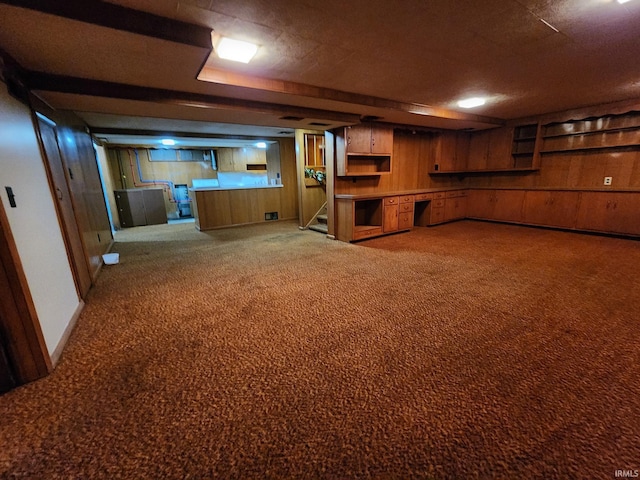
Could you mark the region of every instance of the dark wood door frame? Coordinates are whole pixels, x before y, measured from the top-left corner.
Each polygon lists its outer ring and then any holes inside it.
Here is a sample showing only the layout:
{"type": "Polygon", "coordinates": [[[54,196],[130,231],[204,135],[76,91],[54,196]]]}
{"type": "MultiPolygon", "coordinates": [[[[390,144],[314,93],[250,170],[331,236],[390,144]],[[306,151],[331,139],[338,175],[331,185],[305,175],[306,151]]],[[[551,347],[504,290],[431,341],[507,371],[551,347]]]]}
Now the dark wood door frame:
{"type": "Polygon", "coordinates": [[[4,207],[0,202],[0,329],[5,342],[6,353],[17,384],[23,384],[46,376],[53,368],[33,301],[6,214],[4,207]]]}

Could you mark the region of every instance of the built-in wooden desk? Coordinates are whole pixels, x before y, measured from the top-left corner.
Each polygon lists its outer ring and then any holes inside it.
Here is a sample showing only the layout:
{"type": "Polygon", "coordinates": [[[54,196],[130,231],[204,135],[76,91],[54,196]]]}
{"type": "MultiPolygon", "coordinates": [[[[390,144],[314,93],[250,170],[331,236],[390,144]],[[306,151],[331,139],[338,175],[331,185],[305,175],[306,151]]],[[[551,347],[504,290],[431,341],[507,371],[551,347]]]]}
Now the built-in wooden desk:
{"type": "Polygon", "coordinates": [[[466,204],[466,189],[453,188],[451,189],[437,189],[390,192],[383,194],[362,194],[354,195],[340,194],[335,196],[336,202],[336,239],[349,242],[370,238],[386,234],[410,230],[415,226],[427,226],[465,217],[466,204]]]}

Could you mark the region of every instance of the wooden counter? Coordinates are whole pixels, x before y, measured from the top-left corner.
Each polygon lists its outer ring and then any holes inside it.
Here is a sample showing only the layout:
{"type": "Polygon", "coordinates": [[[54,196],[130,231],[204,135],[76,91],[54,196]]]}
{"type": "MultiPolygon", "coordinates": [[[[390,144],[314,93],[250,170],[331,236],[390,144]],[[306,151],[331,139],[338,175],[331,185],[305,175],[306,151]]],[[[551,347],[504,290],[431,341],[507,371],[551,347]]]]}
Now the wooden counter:
{"type": "Polygon", "coordinates": [[[271,185],[269,186],[190,189],[196,228],[200,230],[209,230],[231,226],[258,223],[278,219],[283,219],[283,185],[271,185]]]}

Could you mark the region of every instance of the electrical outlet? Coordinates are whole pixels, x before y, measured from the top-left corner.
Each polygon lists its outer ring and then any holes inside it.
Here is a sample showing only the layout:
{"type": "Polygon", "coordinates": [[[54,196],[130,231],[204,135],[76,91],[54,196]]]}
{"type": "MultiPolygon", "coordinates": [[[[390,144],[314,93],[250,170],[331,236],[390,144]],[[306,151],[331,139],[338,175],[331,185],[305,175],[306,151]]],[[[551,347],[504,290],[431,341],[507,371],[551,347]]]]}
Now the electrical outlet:
{"type": "Polygon", "coordinates": [[[612,177],[604,177],[604,185],[606,186],[610,186],[612,183],[612,177]]]}

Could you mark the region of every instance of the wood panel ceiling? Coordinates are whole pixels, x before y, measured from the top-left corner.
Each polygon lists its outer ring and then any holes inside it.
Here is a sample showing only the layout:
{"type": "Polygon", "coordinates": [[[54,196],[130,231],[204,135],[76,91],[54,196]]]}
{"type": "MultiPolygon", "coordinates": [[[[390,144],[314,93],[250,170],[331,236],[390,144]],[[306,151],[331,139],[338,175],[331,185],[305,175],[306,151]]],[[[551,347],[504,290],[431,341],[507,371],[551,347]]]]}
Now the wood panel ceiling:
{"type": "Polygon", "coordinates": [[[290,128],[327,128],[357,122],[360,117],[375,116],[386,122],[437,128],[489,128],[507,120],[640,97],[640,0],[621,4],[613,0],[439,0],[431,1],[401,0],[322,0],[159,0],[65,1],[65,9],[43,0],[0,0],[0,47],[27,70],[39,95],[56,108],[75,110],[95,128],[115,128],[119,116],[138,118],[141,128],[153,129],[153,118],[174,118],[177,131],[181,120],[192,121],[189,129],[208,122],[290,128]],[[257,57],[247,65],[217,59],[201,40],[208,31],[259,44],[257,57]],[[468,112],[456,107],[457,99],[477,95],[487,96],[487,104],[468,112]],[[204,64],[203,76],[212,82],[196,79],[204,64]],[[304,120],[282,119],[293,116],[304,120]]]}

